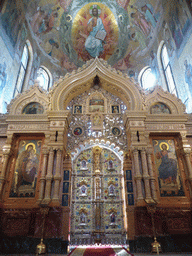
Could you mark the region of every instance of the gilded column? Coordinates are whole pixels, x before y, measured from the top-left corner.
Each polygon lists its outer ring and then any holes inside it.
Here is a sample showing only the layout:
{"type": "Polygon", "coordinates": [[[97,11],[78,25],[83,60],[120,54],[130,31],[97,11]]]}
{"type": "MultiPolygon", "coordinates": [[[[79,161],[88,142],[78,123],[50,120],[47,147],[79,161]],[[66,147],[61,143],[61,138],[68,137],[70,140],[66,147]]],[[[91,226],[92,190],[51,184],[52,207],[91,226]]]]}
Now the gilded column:
{"type": "Polygon", "coordinates": [[[43,199],[45,186],[45,177],[47,168],[48,156],[48,150],[45,148],[43,148],[43,163],[41,175],[40,180],[40,188],[39,197],[39,201],[41,201],[43,199]]]}
{"type": "Polygon", "coordinates": [[[141,153],[142,166],[143,172],[143,176],[145,187],[145,191],[146,197],[145,199],[147,203],[149,203],[153,201],[151,196],[150,185],[149,181],[150,177],[148,173],[148,169],[146,157],[146,151],[144,150],[142,150],[141,153]]]}
{"type": "Polygon", "coordinates": [[[2,192],[5,179],[5,173],[7,169],[8,162],[10,153],[10,148],[6,149],[3,149],[3,153],[4,159],[1,173],[0,174],[0,195],[2,192]]]}
{"type": "Polygon", "coordinates": [[[152,166],[152,162],[151,155],[152,154],[151,149],[148,149],[147,154],[148,165],[150,178],[151,184],[151,188],[152,198],[157,202],[158,200],[156,190],[155,179],[153,170],[152,166]]]}
{"type": "Polygon", "coordinates": [[[136,179],[137,195],[137,200],[143,200],[144,198],[143,199],[142,188],[142,183],[141,185],[142,175],[140,173],[139,162],[139,158],[138,151],[137,149],[133,151],[134,161],[135,175],[136,173],[135,179],[136,179]]]}
{"type": "Polygon", "coordinates": [[[54,186],[53,200],[59,201],[59,191],[60,187],[61,175],[61,164],[62,156],[62,152],[59,148],[57,151],[56,158],[56,172],[54,176],[55,185],[54,186]]]}
{"type": "Polygon", "coordinates": [[[44,202],[47,203],[45,202],[49,203],[49,202],[51,198],[50,199],[51,187],[52,178],[53,166],[54,156],[54,152],[53,148],[51,148],[49,153],[48,166],[46,178],[46,182],[45,193],[44,202]]]}

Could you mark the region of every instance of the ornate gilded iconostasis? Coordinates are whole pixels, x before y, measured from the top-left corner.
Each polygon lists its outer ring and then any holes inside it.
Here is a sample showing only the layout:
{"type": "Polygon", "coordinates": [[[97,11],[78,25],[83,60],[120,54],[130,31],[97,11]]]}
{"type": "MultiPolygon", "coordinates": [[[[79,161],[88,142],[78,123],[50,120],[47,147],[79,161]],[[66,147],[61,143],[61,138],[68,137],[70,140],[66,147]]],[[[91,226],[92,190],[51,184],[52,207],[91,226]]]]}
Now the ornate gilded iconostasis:
{"type": "Polygon", "coordinates": [[[192,171],[190,153],[190,123],[187,115],[184,111],[184,105],[174,96],[158,87],[148,93],[143,90],[127,76],[115,70],[104,61],[97,58],[86,63],[84,67],[61,78],[48,94],[36,84],[24,93],[17,96],[8,107],[8,114],[1,117],[1,126],[3,133],[1,137],[1,146],[2,165],[0,179],[2,219],[2,232],[9,236],[23,235],[34,237],[42,237],[43,215],[41,209],[47,209],[43,235],[46,238],[55,238],[70,242],[71,246],[82,244],[92,244],[96,242],[104,244],[128,244],[140,237],[165,236],[169,234],[191,233],[190,219],[192,171]]]}

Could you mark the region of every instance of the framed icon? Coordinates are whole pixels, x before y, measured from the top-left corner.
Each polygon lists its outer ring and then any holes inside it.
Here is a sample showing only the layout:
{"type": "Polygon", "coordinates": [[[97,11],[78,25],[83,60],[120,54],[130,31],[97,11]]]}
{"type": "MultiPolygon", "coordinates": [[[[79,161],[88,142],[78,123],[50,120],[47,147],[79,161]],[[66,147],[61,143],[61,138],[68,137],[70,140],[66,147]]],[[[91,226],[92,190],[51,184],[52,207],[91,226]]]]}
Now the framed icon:
{"type": "Polygon", "coordinates": [[[120,106],[118,105],[112,105],[111,108],[111,113],[114,114],[119,114],[120,112],[120,106]]]}
{"type": "Polygon", "coordinates": [[[73,135],[78,136],[84,135],[83,134],[83,128],[79,126],[77,128],[76,126],[73,130],[73,135]]]}
{"type": "Polygon", "coordinates": [[[131,170],[126,170],[126,180],[132,180],[132,174],[131,170]]]}
{"type": "Polygon", "coordinates": [[[121,134],[121,130],[117,127],[113,127],[112,130],[111,130],[113,135],[116,136],[120,136],[121,134]]]}
{"type": "Polygon", "coordinates": [[[74,105],[73,108],[73,114],[82,114],[83,113],[83,109],[82,105],[74,105]]]}
{"type": "Polygon", "coordinates": [[[66,194],[62,195],[62,206],[68,206],[68,196],[69,195],[66,194]]]}
{"type": "Polygon", "coordinates": [[[69,179],[69,170],[64,170],[64,174],[63,179],[64,181],[68,181],[69,179]]]}

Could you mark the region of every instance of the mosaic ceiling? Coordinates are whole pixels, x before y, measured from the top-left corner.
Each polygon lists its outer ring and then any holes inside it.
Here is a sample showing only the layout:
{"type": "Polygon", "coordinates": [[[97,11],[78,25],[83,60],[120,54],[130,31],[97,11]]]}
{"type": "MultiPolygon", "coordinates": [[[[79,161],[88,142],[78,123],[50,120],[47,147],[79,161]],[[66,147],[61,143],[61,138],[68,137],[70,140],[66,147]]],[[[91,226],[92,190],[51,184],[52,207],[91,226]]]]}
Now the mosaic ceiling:
{"type": "Polygon", "coordinates": [[[135,60],[140,61],[151,49],[162,24],[163,18],[163,9],[160,0],[156,1],[148,0],[141,1],[137,0],[105,0],[94,2],[87,0],[37,0],[28,5],[30,12],[26,16],[31,28],[32,34],[40,48],[53,64],[60,66],[68,71],[71,71],[83,65],[87,60],[97,57],[102,58],[114,67],[122,71],[131,71],[135,66],[135,60]]]}

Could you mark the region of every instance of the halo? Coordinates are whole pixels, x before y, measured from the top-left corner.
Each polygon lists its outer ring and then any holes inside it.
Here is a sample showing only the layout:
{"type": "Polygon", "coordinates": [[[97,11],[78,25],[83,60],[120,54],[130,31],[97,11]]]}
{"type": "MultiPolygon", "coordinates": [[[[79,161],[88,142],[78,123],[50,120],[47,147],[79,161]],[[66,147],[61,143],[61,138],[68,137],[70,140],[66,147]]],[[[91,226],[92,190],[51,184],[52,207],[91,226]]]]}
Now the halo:
{"type": "Polygon", "coordinates": [[[28,143],[27,145],[26,143],[25,150],[27,150],[28,146],[32,145],[30,146],[32,146],[35,153],[36,153],[36,148],[34,143],[28,143]]]}
{"type": "Polygon", "coordinates": [[[40,147],[42,142],[40,139],[37,143],[37,146],[40,147]]]}
{"type": "Polygon", "coordinates": [[[69,14],[67,14],[66,17],[67,22],[71,22],[72,20],[72,16],[69,14]]]}
{"type": "Polygon", "coordinates": [[[98,16],[99,15],[101,14],[101,10],[100,6],[99,6],[95,4],[91,6],[89,12],[91,16],[93,16],[92,13],[92,9],[97,8],[98,12],[98,16]]]}
{"type": "Polygon", "coordinates": [[[169,146],[168,143],[164,142],[161,142],[159,146],[161,150],[163,150],[162,147],[163,143],[164,144],[167,146],[167,150],[169,150],[169,146]]]}

